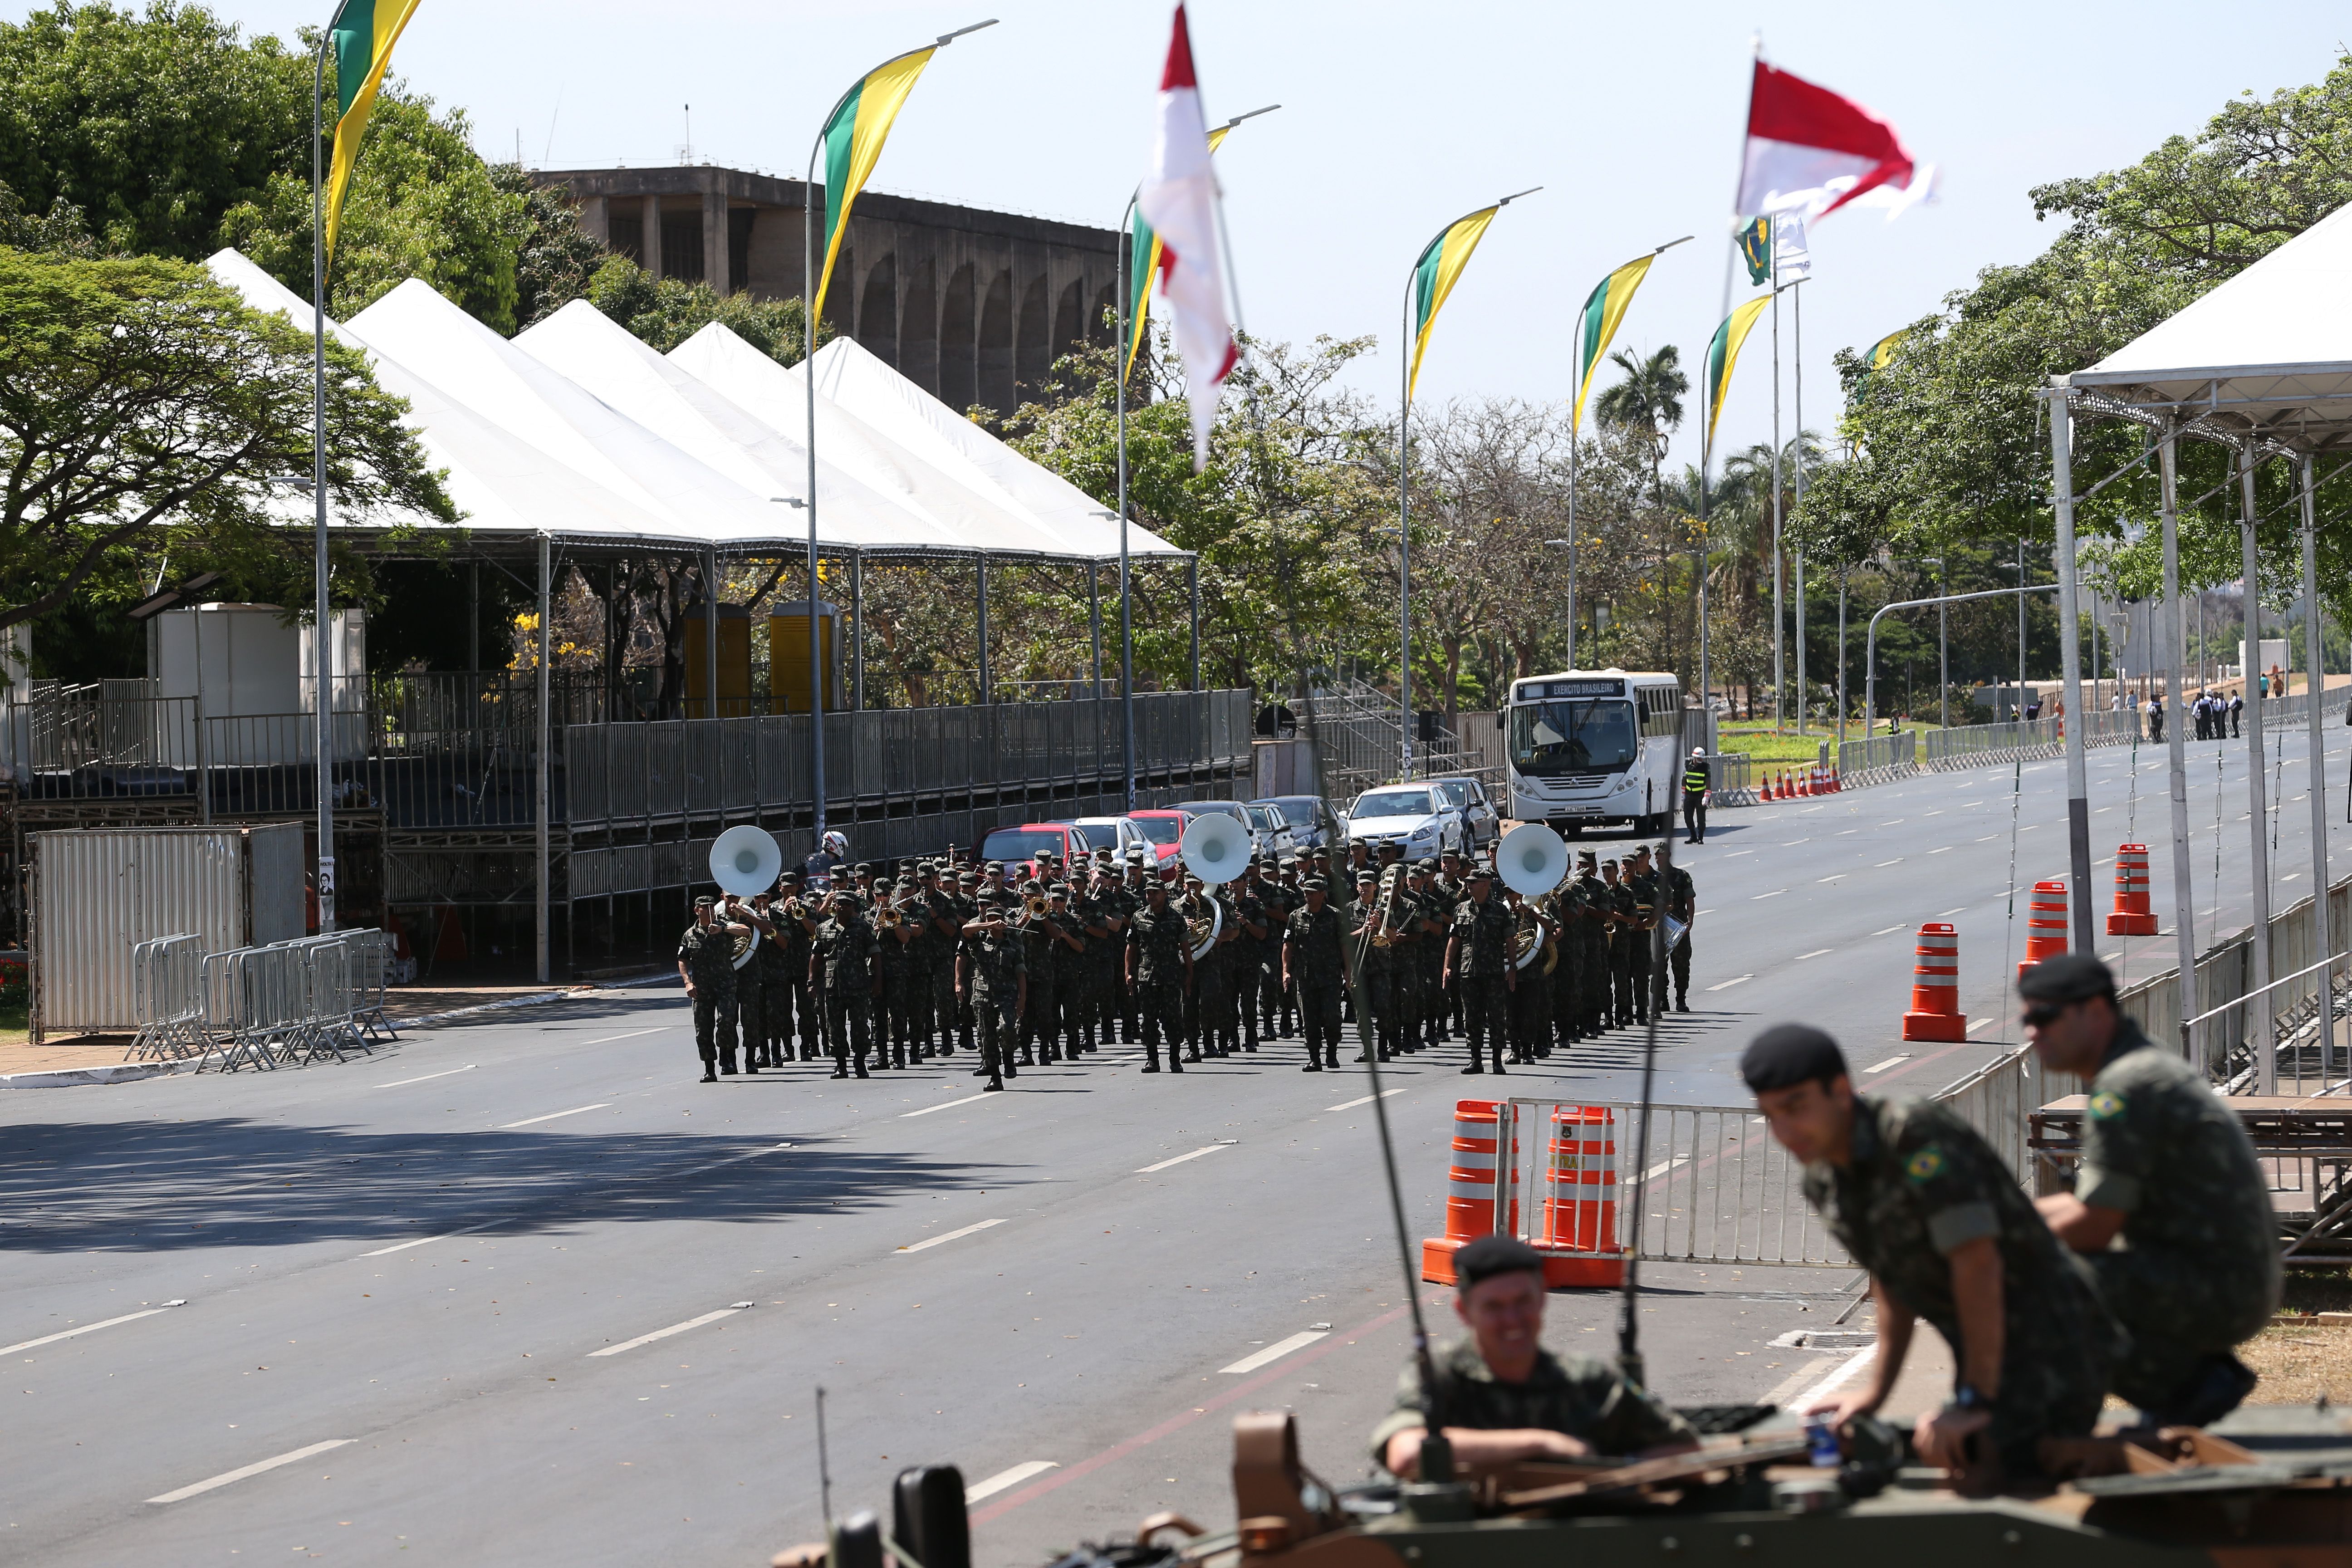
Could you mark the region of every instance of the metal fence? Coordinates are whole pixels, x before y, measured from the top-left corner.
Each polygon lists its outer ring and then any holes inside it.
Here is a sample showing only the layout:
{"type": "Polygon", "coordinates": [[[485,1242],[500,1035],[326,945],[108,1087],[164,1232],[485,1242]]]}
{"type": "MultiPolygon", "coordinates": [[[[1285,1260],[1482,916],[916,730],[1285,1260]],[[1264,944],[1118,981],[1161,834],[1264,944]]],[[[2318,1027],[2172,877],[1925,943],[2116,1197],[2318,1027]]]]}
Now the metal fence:
{"type": "Polygon", "coordinates": [[[1891,770],[1912,771],[1917,764],[1917,731],[1905,731],[1898,733],[1841,742],[1837,748],[1839,781],[1843,785],[1856,786],[1874,781],[1891,770]]]}
{"type": "Polygon", "coordinates": [[[182,934],[136,943],[131,952],[140,1026],[125,1060],[191,1059],[228,1072],[247,1064],[262,1068],[344,1058],[391,1030],[383,1016],[383,985],[395,939],[389,931],[362,930],[204,953],[199,936],[182,934]]]}
{"type": "MultiPolygon", "coordinates": [[[[1614,1141],[1602,1156],[1614,1165],[1615,1243],[1646,1261],[1799,1267],[1852,1267],[1846,1251],[1820,1224],[1802,1194],[1802,1166],[1774,1141],[1752,1106],[1652,1106],[1641,1226],[1635,1233],[1632,1201],[1643,1112],[1639,1104],[1513,1098],[1499,1106],[1513,1125],[1497,1147],[1515,1151],[1508,1170],[1497,1165],[1498,1216],[1517,1212],[1518,1233],[1532,1242],[1559,1239],[1566,1229],[1554,1202],[1590,1197],[1595,1188],[1571,1185],[1554,1194],[1542,1186],[1549,1169],[1575,1173],[1575,1155],[1554,1156],[1552,1138],[1614,1141]],[[1605,1133],[1587,1118],[1595,1110],[1612,1117],[1605,1133]],[[1566,1109],[1572,1118],[1555,1123],[1554,1112],[1566,1109]]],[[[2030,1050],[2020,1048],[1946,1087],[1934,1097],[1985,1136],[2021,1184],[2031,1181],[2027,1117],[2040,1102],[2041,1078],[2030,1050]]]]}

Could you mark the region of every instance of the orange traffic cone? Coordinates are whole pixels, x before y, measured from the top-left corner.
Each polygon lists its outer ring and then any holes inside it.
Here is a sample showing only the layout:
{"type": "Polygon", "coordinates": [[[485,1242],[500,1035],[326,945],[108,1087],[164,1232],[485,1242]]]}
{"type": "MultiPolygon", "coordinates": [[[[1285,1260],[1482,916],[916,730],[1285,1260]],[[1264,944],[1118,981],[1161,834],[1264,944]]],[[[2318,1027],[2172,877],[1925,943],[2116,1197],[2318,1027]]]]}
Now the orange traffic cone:
{"type": "Polygon", "coordinates": [[[1901,1037],[1904,1040],[1950,1043],[1965,1040],[1967,1024],[1958,1006],[1958,944],[1956,928],[1947,922],[1929,922],[1921,926],[1915,951],[1915,975],[1911,1008],[1904,1016],[1901,1037]]]}
{"type": "Polygon", "coordinates": [[[2112,935],[2158,935],[2160,925],[2150,906],[2148,850],[2145,845],[2126,844],[2119,846],[2116,869],[2114,908],[2105,921],[2106,933],[2112,935]]]}
{"type": "Polygon", "coordinates": [[[1560,1106],[1554,1109],[1546,1162],[1542,1234],[1533,1244],[1543,1257],[1545,1279],[1549,1286],[1614,1288],[1622,1285],[1624,1250],[1617,1237],[1616,1205],[1618,1185],[1613,1111],[1602,1107],[1560,1106]]]}
{"type": "MultiPolygon", "coordinates": [[[[1454,1254],[1472,1239],[1496,1232],[1495,1194],[1498,1138],[1498,1102],[1494,1100],[1458,1100],[1450,1161],[1445,1237],[1425,1238],[1423,1244],[1423,1278],[1430,1282],[1451,1285],[1456,1281],[1454,1254]]],[[[1507,1234],[1517,1235],[1516,1138],[1508,1179],[1507,1234]]]]}
{"type": "Polygon", "coordinates": [[[2029,905],[2029,918],[2025,959],[2019,964],[2018,974],[2021,983],[2026,972],[2044,959],[2063,954],[2068,950],[2067,884],[2061,880],[2045,880],[2035,883],[2029,905]]]}

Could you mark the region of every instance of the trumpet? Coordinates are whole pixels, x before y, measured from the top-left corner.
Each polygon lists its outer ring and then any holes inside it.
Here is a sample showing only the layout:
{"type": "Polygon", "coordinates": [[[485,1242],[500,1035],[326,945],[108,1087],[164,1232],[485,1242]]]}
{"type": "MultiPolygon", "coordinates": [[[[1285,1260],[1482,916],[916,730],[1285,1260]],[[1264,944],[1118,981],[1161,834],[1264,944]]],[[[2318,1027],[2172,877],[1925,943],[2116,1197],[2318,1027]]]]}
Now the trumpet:
{"type": "Polygon", "coordinates": [[[1042,919],[1048,911],[1048,900],[1043,892],[1033,890],[1024,898],[1024,907],[1031,919],[1042,919]]]}
{"type": "Polygon", "coordinates": [[[903,917],[898,906],[886,904],[877,912],[876,921],[878,931],[895,931],[902,921],[903,917]]]}
{"type": "Polygon", "coordinates": [[[1395,897],[1402,881],[1402,861],[1383,869],[1376,898],[1374,931],[1371,940],[1372,945],[1385,949],[1396,944],[1400,935],[1391,928],[1395,897]]]}

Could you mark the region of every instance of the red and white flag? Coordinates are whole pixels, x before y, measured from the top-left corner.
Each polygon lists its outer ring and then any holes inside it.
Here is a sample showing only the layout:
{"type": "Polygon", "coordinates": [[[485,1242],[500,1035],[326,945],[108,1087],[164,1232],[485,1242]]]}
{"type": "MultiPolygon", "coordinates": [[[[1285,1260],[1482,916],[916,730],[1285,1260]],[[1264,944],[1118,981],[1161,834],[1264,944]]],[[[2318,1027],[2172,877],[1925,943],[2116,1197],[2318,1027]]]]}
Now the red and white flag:
{"type": "Polygon", "coordinates": [[[1237,361],[1237,349],[1227,320],[1216,230],[1217,196],[1183,5],[1179,4],[1159,95],[1157,126],[1150,169],[1137,194],[1139,210],[1160,239],[1160,281],[1162,294],[1173,312],[1175,346],[1184,363],[1195,443],[1196,470],[1205,467],[1222,384],[1237,361]]]}
{"type": "Polygon", "coordinates": [[[1889,216],[1927,196],[1934,186],[1935,165],[1916,162],[1891,124],[1861,104],[1759,60],[1755,62],[1745,155],[1737,211],[1742,216],[1793,213],[1814,218],[1851,204],[1888,207],[1889,216]]]}

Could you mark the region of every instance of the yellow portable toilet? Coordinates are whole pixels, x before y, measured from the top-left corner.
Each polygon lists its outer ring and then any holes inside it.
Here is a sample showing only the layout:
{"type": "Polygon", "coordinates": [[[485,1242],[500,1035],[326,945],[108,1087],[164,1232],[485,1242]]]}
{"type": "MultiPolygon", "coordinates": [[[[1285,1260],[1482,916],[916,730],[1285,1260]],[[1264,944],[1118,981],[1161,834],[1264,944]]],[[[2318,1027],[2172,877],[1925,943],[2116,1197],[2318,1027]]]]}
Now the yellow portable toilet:
{"type": "MultiPolygon", "coordinates": [[[[811,710],[810,647],[810,605],[806,600],[781,604],[768,620],[772,710],[781,713],[808,713],[811,710]]],[[[823,704],[826,710],[840,710],[846,706],[843,669],[842,615],[837,605],[819,600],[816,605],[821,667],[824,670],[823,704]]]]}
{"type": "Polygon", "coordinates": [[[751,685],[751,615],[746,605],[722,603],[718,605],[718,707],[714,716],[709,688],[709,664],[706,652],[708,626],[707,606],[697,605],[688,607],[685,646],[688,718],[750,717],[751,685]]]}

